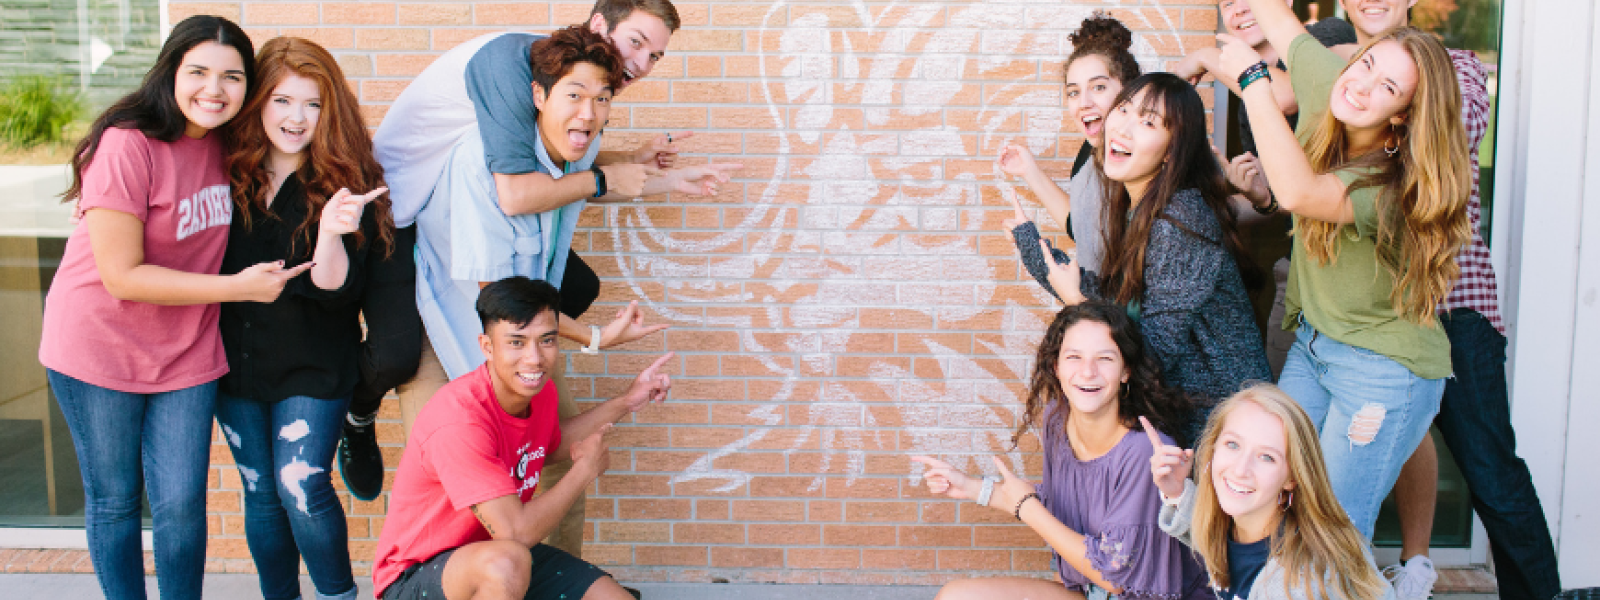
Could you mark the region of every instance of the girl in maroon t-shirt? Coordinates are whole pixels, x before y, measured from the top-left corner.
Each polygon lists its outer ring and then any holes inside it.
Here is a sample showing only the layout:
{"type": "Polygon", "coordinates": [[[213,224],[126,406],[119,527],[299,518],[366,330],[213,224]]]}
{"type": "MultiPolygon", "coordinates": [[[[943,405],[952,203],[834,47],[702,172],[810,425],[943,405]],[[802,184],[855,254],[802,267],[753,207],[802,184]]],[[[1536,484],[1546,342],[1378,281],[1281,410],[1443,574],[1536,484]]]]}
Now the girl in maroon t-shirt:
{"type": "Polygon", "coordinates": [[[234,276],[218,276],[232,212],[220,136],[212,133],[238,113],[253,75],[251,42],[236,24],[215,16],[194,16],[176,25],[139,89],[117,101],[98,117],[74,154],[72,185],[63,198],[77,200],[84,216],[68,239],[64,257],[47,295],[39,356],[71,432],[84,483],[86,528],[93,567],[107,599],[145,598],[140,516],[141,498],[147,485],[154,527],[155,566],[163,598],[199,598],[205,560],[206,488],[211,426],[218,380],[228,370],[218,329],[218,304],[224,301],[274,301],[288,279],[301,272],[276,263],[258,264],[234,276]]]}

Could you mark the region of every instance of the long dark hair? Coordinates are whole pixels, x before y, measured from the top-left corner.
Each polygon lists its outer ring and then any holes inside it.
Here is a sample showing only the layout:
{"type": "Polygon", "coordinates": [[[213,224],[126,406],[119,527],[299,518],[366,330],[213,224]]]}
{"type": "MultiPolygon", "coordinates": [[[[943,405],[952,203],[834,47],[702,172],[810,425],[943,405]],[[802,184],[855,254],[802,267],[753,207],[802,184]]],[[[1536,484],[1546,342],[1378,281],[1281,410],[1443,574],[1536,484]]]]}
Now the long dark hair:
{"type": "MultiPolygon", "coordinates": [[[[1135,207],[1123,184],[1108,178],[1103,179],[1104,208],[1102,214],[1105,249],[1101,277],[1102,288],[1119,303],[1126,304],[1141,298],[1145,290],[1144,274],[1149,236],[1157,219],[1163,219],[1200,239],[1207,239],[1164,215],[1172,197],[1181,190],[1197,189],[1222,226],[1224,244],[1234,259],[1246,286],[1253,286],[1261,281],[1260,270],[1246,253],[1238,235],[1237,216],[1229,202],[1229,188],[1222,168],[1209,148],[1203,103],[1190,83],[1170,73],[1150,73],[1136,78],[1125,87],[1113,103],[1113,111],[1129,102],[1141,91],[1146,92],[1141,106],[1131,107],[1139,113],[1158,113],[1171,134],[1165,161],[1135,207]]],[[[1102,161],[1105,150],[1103,146],[1096,155],[1102,161]]]]}
{"type": "Polygon", "coordinates": [[[1142,335],[1122,307],[1100,301],[1089,301],[1061,309],[1048,329],[1037,352],[1022,422],[1011,437],[1012,447],[1016,447],[1021,437],[1041,419],[1049,403],[1059,401],[1062,405],[1058,413],[1064,421],[1071,409],[1056,371],[1066,330],[1081,322],[1097,322],[1107,326],[1129,372],[1128,382],[1122,383],[1118,400],[1118,412],[1124,426],[1135,430],[1140,428],[1139,417],[1144,416],[1159,430],[1172,436],[1182,445],[1189,441],[1179,437],[1185,434],[1195,403],[1178,388],[1166,386],[1162,381],[1160,367],[1154,355],[1146,351],[1142,335]]]}
{"type": "Polygon", "coordinates": [[[63,202],[77,199],[82,193],[82,173],[95,157],[103,132],[110,127],[139,130],[148,137],[166,142],[176,141],[185,131],[188,122],[178,105],[175,95],[176,74],[185,55],[196,46],[206,42],[215,42],[234,48],[239,54],[244,68],[248,93],[254,86],[253,45],[242,29],[230,20],[218,16],[198,15],[184,19],[175,26],[160,50],[157,59],[137,89],[113,103],[93,122],[88,133],[77,145],[71,162],[72,184],[62,195],[63,202]]]}
{"type": "MultiPolygon", "coordinates": [[[[342,187],[360,194],[383,186],[383,169],[373,156],[372,143],[360,115],[358,102],[335,58],[315,42],[285,35],[266,42],[254,62],[262,79],[243,105],[229,140],[229,173],[236,206],[235,218],[242,219],[247,230],[252,227],[250,205],[266,207],[272,199],[266,197],[272,180],[264,164],[271,144],[260,116],[278,85],[291,74],[316,82],[322,103],[322,113],[310,144],[303,150],[304,158],[295,175],[306,188],[307,215],[297,224],[290,248],[291,258],[314,252],[315,237],[324,205],[342,187]]],[[[368,203],[378,226],[376,245],[386,258],[393,250],[394,227],[389,197],[381,196],[368,203]]],[[[369,242],[359,228],[353,235],[358,246],[369,242]]]]}

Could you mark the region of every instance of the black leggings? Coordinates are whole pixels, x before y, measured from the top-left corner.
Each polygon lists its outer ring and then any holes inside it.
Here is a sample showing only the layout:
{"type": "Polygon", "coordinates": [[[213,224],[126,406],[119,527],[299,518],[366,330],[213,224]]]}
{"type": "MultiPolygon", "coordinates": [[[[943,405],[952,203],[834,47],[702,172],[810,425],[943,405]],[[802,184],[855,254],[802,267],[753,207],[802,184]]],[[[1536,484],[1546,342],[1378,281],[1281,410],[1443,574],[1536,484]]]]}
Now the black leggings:
{"type": "Polygon", "coordinates": [[[395,230],[395,247],[391,256],[384,260],[374,253],[360,304],[368,335],[361,345],[358,361],[360,375],[348,410],[350,414],[363,417],[375,414],[388,390],[412,378],[419,364],[422,339],[422,325],[416,304],[416,271],[414,255],[417,228],[413,225],[395,230]]]}
{"type": "MultiPolygon", "coordinates": [[[[416,230],[414,225],[396,230],[394,254],[386,260],[375,260],[361,302],[361,310],[367,326],[367,337],[362,344],[359,360],[360,378],[353,394],[349,409],[350,414],[363,417],[375,414],[388,391],[410,379],[415,373],[419,362],[423,328],[415,301],[416,271],[414,256],[416,230]]],[[[598,297],[601,282],[595,272],[574,252],[570,252],[561,287],[561,312],[570,318],[580,318],[598,297]]]]}

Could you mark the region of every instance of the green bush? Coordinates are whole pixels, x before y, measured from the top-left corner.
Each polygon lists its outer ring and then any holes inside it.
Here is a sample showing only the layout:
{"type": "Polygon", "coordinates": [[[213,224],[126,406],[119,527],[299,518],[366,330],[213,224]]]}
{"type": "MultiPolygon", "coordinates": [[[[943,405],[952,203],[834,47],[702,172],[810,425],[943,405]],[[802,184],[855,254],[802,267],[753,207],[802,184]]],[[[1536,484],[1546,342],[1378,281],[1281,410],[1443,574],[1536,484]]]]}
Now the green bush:
{"type": "Polygon", "coordinates": [[[15,147],[26,148],[45,143],[62,141],[65,128],[84,112],[83,100],[61,78],[39,75],[18,76],[0,90],[0,141],[15,147]]]}

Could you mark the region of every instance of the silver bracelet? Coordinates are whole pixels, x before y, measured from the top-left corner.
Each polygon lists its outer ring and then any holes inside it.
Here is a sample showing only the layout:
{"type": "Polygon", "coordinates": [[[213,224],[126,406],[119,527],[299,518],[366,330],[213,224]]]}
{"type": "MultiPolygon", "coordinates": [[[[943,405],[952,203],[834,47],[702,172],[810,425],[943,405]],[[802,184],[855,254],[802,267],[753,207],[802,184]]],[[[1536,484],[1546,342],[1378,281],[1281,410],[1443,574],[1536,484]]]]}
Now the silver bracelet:
{"type": "Polygon", "coordinates": [[[597,325],[591,325],[591,339],[589,345],[582,347],[581,352],[585,354],[595,355],[599,353],[600,348],[601,328],[597,325]]]}
{"type": "Polygon", "coordinates": [[[982,486],[976,502],[981,506],[988,506],[996,483],[1001,480],[995,476],[985,476],[982,481],[982,486]]]}

